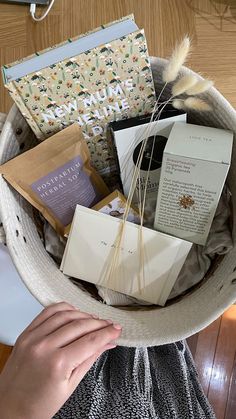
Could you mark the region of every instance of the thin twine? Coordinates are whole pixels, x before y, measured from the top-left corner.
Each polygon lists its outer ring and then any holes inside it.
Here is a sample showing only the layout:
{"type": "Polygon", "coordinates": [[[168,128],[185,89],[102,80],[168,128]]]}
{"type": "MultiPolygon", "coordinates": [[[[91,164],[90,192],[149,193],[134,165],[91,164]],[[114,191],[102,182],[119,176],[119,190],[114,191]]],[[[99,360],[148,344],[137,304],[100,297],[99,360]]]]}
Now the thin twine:
{"type": "MultiPolygon", "coordinates": [[[[145,286],[145,281],[144,260],[144,253],[145,253],[143,237],[143,228],[142,230],[144,217],[146,200],[147,190],[148,183],[153,156],[155,143],[155,137],[154,135],[152,142],[152,147],[147,174],[145,182],[144,193],[143,198],[143,202],[141,203],[141,199],[139,203],[142,205],[140,223],[139,229],[141,233],[141,236],[139,241],[140,247],[139,251],[140,257],[140,269],[142,273],[142,283],[144,288],[145,286]]],[[[167,100],[158,114],[158,120],[156,121],[159,121],[162,112],[172,98],[169,98],[171,99],[167,100]]],[[[139,174],[139,180],[140,178],[140,172],[139,174]]]]}
{"type": "MultiPolygon", "coordinates": [[[[126,223],[130,208],[134,193],[136,188],[138,176],[140,172],[140,168],[143,156],[144,151],[147,143],[148,137],[148,133],[147,131],[147,135],[141,146],[138,157],[134,172],[132,177],[130,189],[126,203],[125,210],[123,217],[122,223],[120,224],[115,242],[115,246],[114,253],[112,257],[111,263],[105,273],[105,280],[107,284],[111,283],[114,278],[115,269],[118,265],[119,261],[121,246],[122,241],[124,236],[125,223],[126,223]]],[[[152,120],[156,111],[157,102],[156,102],[152,113],[150,123],[152,120]]],[[[141,290],[141,286],[140,273],[139,271],[138,278],[138,286],[140,292],[141,290]]],[[[147,125],[146,131],[150,130],[150,125],[147,125]]],[[[140,237],[140,232],[139,235],[140,237]]]]}

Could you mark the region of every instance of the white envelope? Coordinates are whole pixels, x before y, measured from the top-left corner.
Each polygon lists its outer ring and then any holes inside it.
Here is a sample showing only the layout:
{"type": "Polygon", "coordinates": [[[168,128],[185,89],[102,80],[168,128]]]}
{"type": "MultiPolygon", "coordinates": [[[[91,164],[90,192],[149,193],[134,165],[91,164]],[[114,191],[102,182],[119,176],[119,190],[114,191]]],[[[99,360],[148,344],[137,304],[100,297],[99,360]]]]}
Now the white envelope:
{"type": "Polygon", "coordinates": [[[140,226],[129,222],[125,222],[123,238],[118,251],[117,240],[123,221],[105,214],[77,205],[70,233],[61,266],[63,273],[73,277],[109,288],[145,301],[160,305],[164,305],[176,280],[192,244],[186,241],[143,227],[142,232],[142,242],[140,238],[140,226]],[[114,253],[119,254],[116,263],[114,263],[114,253]],[[111,271],[112,261],[114,267],[111,271]]]}

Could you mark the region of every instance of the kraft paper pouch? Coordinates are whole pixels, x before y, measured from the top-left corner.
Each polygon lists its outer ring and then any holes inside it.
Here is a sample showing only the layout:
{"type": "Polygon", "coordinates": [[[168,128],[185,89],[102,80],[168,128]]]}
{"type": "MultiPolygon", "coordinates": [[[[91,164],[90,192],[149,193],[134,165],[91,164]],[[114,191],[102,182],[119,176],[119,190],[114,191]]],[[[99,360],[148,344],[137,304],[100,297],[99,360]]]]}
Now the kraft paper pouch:
{"type": "Polygon", "coordinates": [[[109,191],[102,179],[90,165],[90,158],[89,151],[81,130],[77,124],[74,124],[69,127],[59,132],[34,148],[0,166],[0,172],[7,181],[26,199],[35,207],[37,208],[59,234],[63,236],[67,226],[71,223],[74,213],[77,204],[87,207],[93,206],[105,196],[109,194],[109,191]]]}

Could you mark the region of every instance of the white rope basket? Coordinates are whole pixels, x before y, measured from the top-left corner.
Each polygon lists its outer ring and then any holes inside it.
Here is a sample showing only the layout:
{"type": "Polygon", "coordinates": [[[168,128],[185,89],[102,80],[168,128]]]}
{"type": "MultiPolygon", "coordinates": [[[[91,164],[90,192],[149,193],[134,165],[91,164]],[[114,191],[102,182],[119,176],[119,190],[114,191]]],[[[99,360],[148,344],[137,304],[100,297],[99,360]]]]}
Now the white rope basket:
{"type": "MultiPolygon", "coordinates": [[[[182,298],[163,308],[121,309],[105,305],[83,291],[62,274],[45,250],[41,241],[34,223],[32,208],[27,202],[6,183],[0,175],[0,214],[6,233],[7,243],[14,262],[24,282],[31,292],[44,306],[61,301],[66,301],[85,311],[97,314],[102,318],[107,318],[119,323],[123,326],[123,333],[117,344],[128,346],[151,346],[171,343],[187,337],[203,329],[224,312],[236,299],[236,246],[214,267],[214,271],[191,292],[182,298]]],[[[30,129],[18,110],[13,105],[3,128],[0,144],[0,160],[1,164],[18,154],[24,147],[29,148],[35,140],[30,129]]],[[[213,108],[213,112],[201,113],[189,112],[189,122],[228,129],[236,132],[236,112],[224,98],[214,87],[207,93],[206,98],[213,108]]],[[[231,169],[228,178],[228,184],[232,193],[233,215],[236,210],[236,169],[235,150],[234,146],[231,169]]],[[[160,76],[165,60],[152,58],[152,67],[156,89],[159,91],[162,85],[160,76]]],[[[235,241],[236,231],[234,222],[233,235],[235,241]]],[[[183,73],[191,71],[183,67],[183,73]]]]}

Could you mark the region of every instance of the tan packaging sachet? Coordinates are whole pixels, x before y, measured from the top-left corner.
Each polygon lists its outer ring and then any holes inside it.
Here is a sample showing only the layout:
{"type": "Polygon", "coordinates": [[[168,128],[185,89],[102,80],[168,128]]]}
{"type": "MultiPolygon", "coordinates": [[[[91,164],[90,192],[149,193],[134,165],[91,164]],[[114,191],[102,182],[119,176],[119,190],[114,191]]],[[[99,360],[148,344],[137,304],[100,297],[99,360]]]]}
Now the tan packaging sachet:
{"type": "Polygon", "coordinates": [[[0,166],[0,172],[7,181],[28,201],[36,208],[37,208],[59,234],[63,236],[68,226],[72,220],[77,203],[86,207],[92,207],[104,197],[109,194],[109,190],[100,176],[90,164],[90,156],[88,147],[78,124],[74,124],[59,132],[32,149],[22,154],[0,166]]]}
{"type": "MultiPolygon", "coordinates": [[[[111,193],[111,194],[107,196],[101,201],[96,204],[92,209],[96,210],[103,213],[114,217],[123,219],[126,208],[127,202],[127,200],[124,195],[117,190],[116,190],[111,193]]],[[[131,205],[127,215],[127,221],[133,222],[137,224],[141,223],[140,222],[140,217],[138,209],[135,206],[131,205]]]]}

